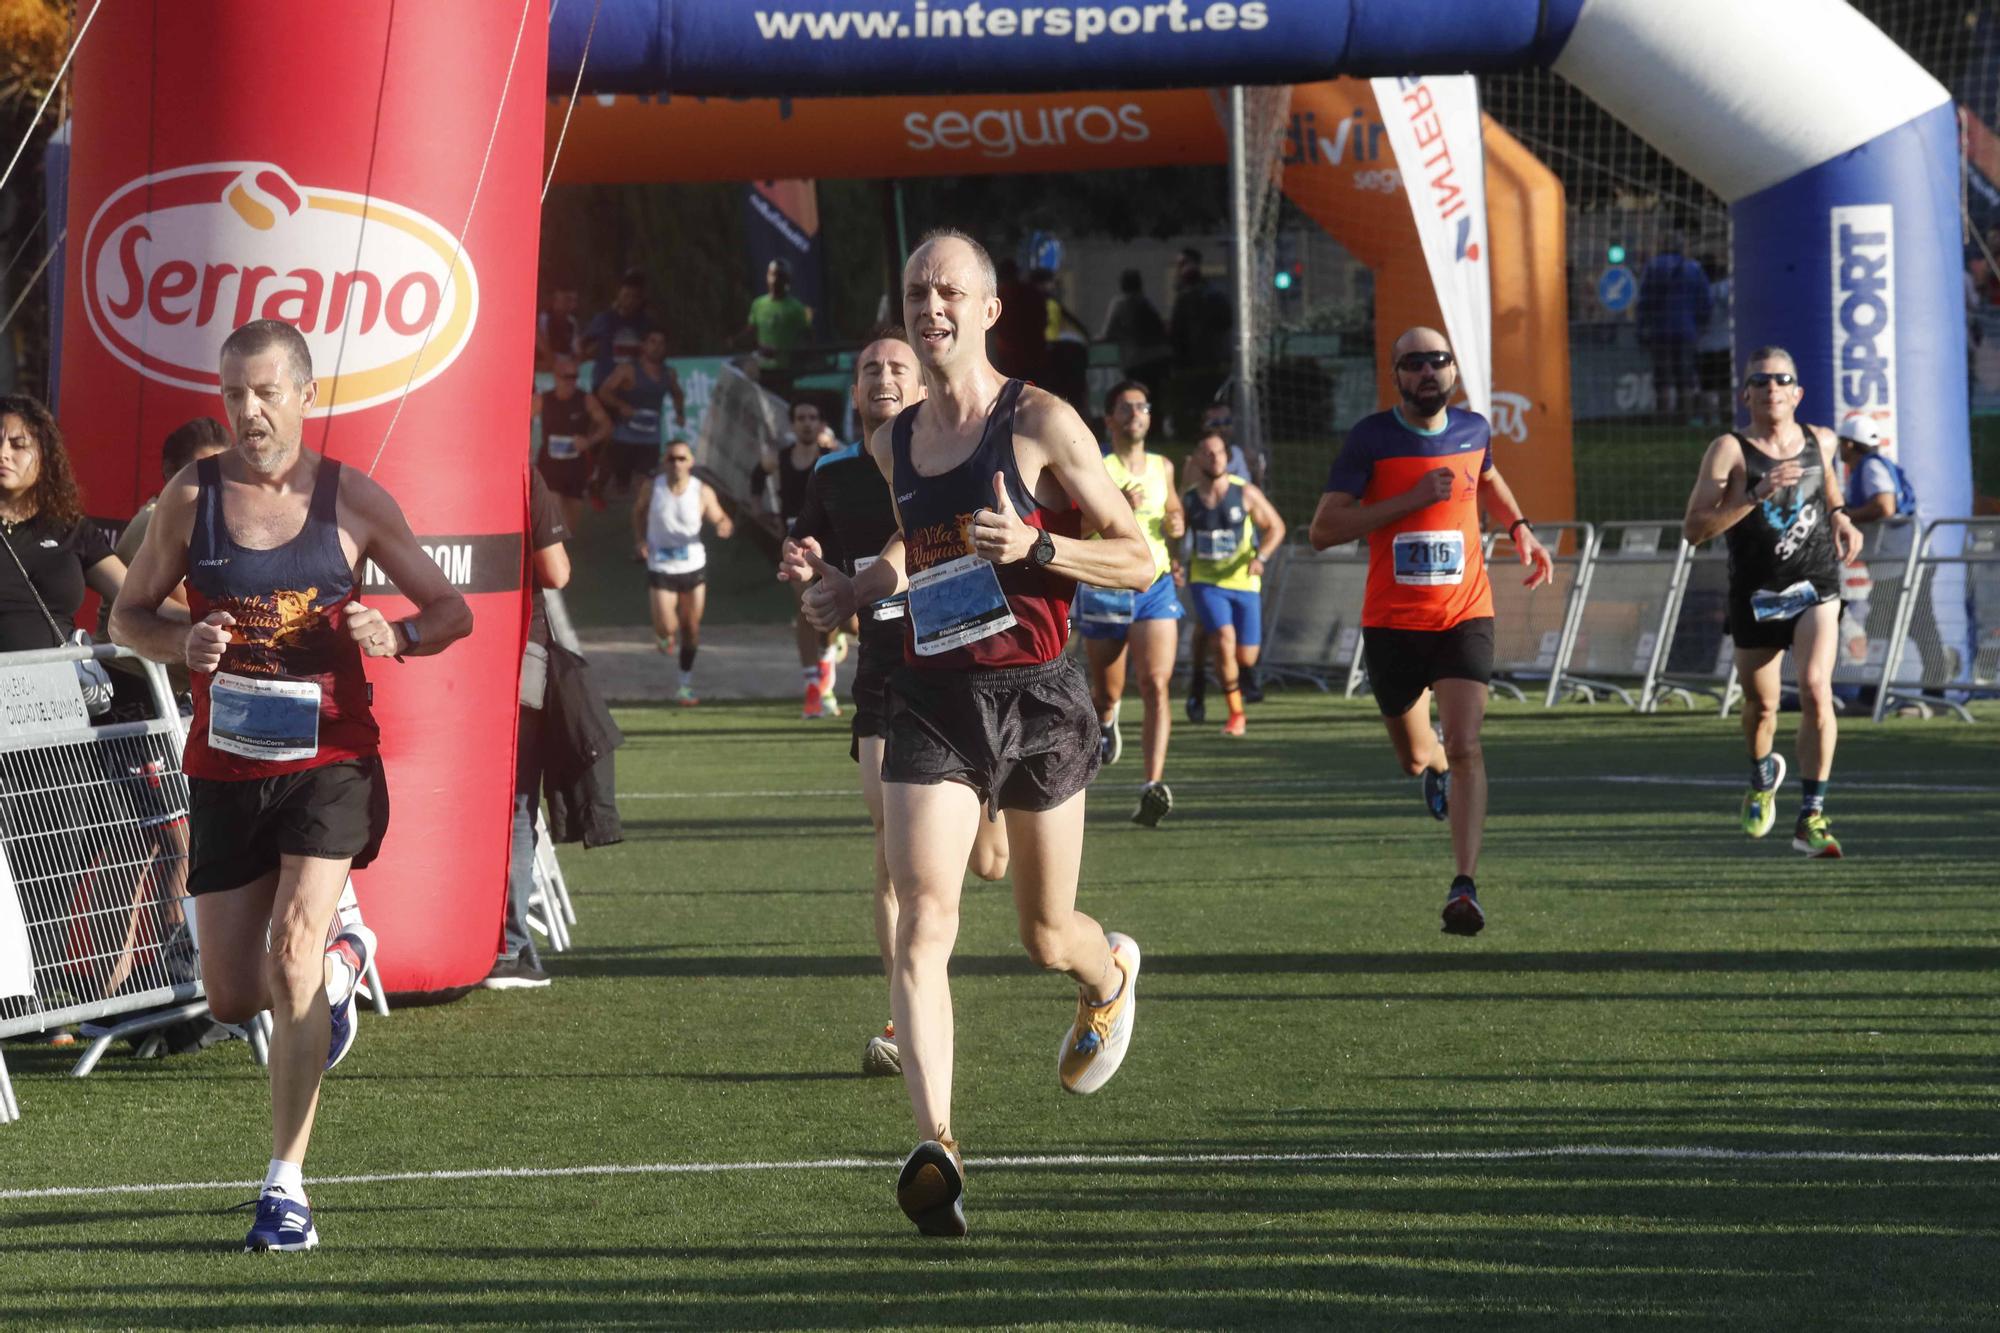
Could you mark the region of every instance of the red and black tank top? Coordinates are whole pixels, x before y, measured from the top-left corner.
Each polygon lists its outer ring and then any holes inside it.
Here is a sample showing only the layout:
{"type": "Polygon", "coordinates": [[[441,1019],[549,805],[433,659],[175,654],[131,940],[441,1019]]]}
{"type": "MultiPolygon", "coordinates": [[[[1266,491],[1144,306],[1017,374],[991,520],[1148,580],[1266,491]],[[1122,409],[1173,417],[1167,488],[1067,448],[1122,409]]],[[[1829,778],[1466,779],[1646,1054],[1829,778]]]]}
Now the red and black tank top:
{"type": "MultiPolygon", "coordinates": [[[[1011,378],[1001,390],[973,452],[955,468],[936,476],[920,475],[911,459],[911,440],[921,402],[902,410],[892,428],[894,489],[906,545],[905,568],[911,581],[930,568],[973,555],[970,528],[975,511],[993,506],[993,476],[1002,473],[1015,512],[1031,527],[1072,538],[1081,535],[1082,515],[1073,504],[1061,511],[1042,506],[1023,484],[1013,449],[1014,416],[1025,382],[1011,378]]],[[[906,662],[924,669],[997,668],[1040,664],[1055,659],[1065,646],[1075,581],[1023,561],[992,567],[1015,623],[1010,628],[928,656],[920,653],[915,639],[922,628],[912,615],[905,643],[906,662]]]]}
{"type": "Polygon", "coordinates": [[[198,492],[189,549],[188,582],[192,618],[198,622],[219,609],[235,618],[218,673],[192,675],[194,714],[184,753],[184,771],[192,777],[216,780],[257,779],[376,754],[380,743],[360,650],[339,620],[354,591],[354,574],[339,540],[336,517],[341,463],[322,458],[304,526],[289,542],[266,550],[236,544],[226,522],[219,459],[210,457],[197,464],[198,492]],[[229,700],[221,711],[245,725],[214,732],[218,681],[229,700]],[[317,730],[308,716],[301,734],[297,710],[317,687],[317,730]]]}

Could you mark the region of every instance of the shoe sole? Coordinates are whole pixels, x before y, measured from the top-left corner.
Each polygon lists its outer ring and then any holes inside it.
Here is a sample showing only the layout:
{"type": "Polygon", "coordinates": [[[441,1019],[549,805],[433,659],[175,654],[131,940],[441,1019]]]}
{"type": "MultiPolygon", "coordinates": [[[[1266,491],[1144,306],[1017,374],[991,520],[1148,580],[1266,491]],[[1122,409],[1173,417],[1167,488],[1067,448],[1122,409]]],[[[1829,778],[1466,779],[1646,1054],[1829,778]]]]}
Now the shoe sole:
{"type": "Polygon", "coordinates": [[[1110,736],[1110,744],[1102,763],[1107,766],[1114,765],[1122,758],[1122,733],[1118,726],[1114,723],[1110,736]]]}
{"type": "Polygon", "coordinates": [[[1475,899],[1469,896],[1454,897],[1445,905],[1442,915],[1442,931],[1446,933],[1463,936],[1475,936],[1482,930],[1485,923],[1483,911],[1475,899]]]}
{"type": "Polygon", "coordinates": [[[1816,850],[1808,843],[1795,837],[1792,841],[1793,850],[1803,853],[1811,859],[1843,859],[1843,851],[1836,845],[1816,850]]]}
{"type": "Polygon", "coordinates": [[[862,1072],[868,1076],[885,1076],[900,1075],[902,1071],[899,1048],[893,1042],[881,1037],[871,1037],[865,1048],[862,1063],[862,1072]]]}
{"type": "Polygon", "coordinates": [[[1436,775],[1435,780],[1443,784],[1440,799],[1434,804],[1430,797],[1433,771],[1427,769],[1423,784],[1424,802],[1427,810],[1436,821],[1443,822],[1449,819],[1449,795],[1448,774],[1436,775]]]}
{"type": "Polygon", "coordinates": [[[923,1235],[943,1237],[964,1237],[968,1230],[963,1208],[964,1181],[958,1165],[944,1146],[936,1141],[924,1141],[911,1155],[902,1168],[896,1190],[897,1204],[923,1235]]]}
{"type": "Polygon", "coordinates": [[[1763,823],[1761,828],[1753,829],[1745,825],[1743,830],[1747,836],[1757,839],[1767,836],[1776,823],[1776,804],[1775,793],[1781,790],[1788,770],[1787,764],[1783,756],[1774,754],[1776,765],[1775,780],[1770,788],[1764,789],[1773,793],[1771,816],[1768,822],[1763,823]]]}
{"type": "Polygon", "coordinates": [[[1115,952],[1123,951],[1131,963],[1124,982],[1128,989],[1123,1017],[1123,1038],[1114,1033],[1112,1042],[1072,1084],[1062,1079],[1061,1066],[1075,1031],[1075,1025],[1065,1032],[1058,1048],[1058,1078],[1064,1090],[1077,1095],[1088,1095],[1100,1089],[1118,1071],[1129,1048],[1131,1035],[1136,1023],[1136,986],[1143,956],[1136,941],[1121,933],[1114,932],[1106,936],[1115,952]]]}
{"type": "Polygon", "coordinates": [[[490,990],[535,989],[548,987],[551,983],[550,977],[539,980],[520,978],[487,978],[480,983],[480,988],[490,990]]]}
{"type": "Polygon", "coordinates": [[[1173,810],[1173,800],[1170,792],[1163,784],[1149,789],[1141,798],[1140,806],[1131,818],[1133,823],[1146,827],[1156,827],[1173,810]]]}
{"type": "Polygon", "coordinates": [[[318,1247],[319,1239],[315,1229],[308,1232],[306,1238],[300,1242],[287,1242],[264,1244],[246,1243],[243,1249],[243,1253],[301,1253],[318,1247]]]}

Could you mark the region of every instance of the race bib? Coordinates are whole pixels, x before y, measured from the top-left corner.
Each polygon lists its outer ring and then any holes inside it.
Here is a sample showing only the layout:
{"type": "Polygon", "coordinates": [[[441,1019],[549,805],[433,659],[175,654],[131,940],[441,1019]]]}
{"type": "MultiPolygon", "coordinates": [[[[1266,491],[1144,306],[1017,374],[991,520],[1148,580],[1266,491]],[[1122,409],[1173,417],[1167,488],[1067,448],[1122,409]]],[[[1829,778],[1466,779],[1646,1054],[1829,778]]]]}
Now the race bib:
{"type": "Polygon", "coordinates": [[[1242,532],[1240,527],[1235,528],[1198,530],[1195,535],[1195,553],[1198,558],[1213,561],[1226,561],[1236,554],[1241,544],[1242,532]]]}
{"type": "Polygon", "coordinates": [[[937,655],[1013,628],[1017,622],[1000,587],[994,565],[975,555],[966,555],[934,565],[911,576],[907,604],[917,656],[937,655]]]}
{"type": "Polygon", "coordinates": [[[286,678],[250,677],[218,672],[209,688],[209,745],[217,751],[252,759],[277,762],[311,759],[317,756],[322,691],[317,683],[286,678]]]}
{"type": "Polygon", "coordinates": [[[699,542],[676,545],[650,547],[648,557],[648,568],[650,572],[662,574],[681,574],[694,572],[705,566],[705,546],[699,542]]]}
{"type": "Polygon", "coordinates": [[[659,410],[642,408],[634,411],[624,424],[628,433],[636,435],[658,435],[661,418],[659,410]]]}
{"type": "Polygon", "coordinates": [[[1077,585],[1076,607],[1078,619],[1083,622],[1110,625],[1129,625],[1133,623],[1136,595],[1132,589],[1107,589],[1081,583],[1077,585]]]}
{"type": "Polygon", "coordinates": [[[1810,580],[1802,580],[1780,591],[1759,590],[1751,595],[1750,603],[1754,618],[1760,622],[1787,620],[1799,616],[1822,600],[1820,593],[1810,580]]]}
{"type": "MultiPolygon", "coordinates": [[[[899,593],[861,608],[869,619],[877,621],[888,621],[903,618],[906,612],[907,594],[899,593]]],[[[878,562],[880,556],[863,556],[855,558],[852,575],[857,578],[866,570],[878,562]]]]}
{"type": "Polygon", "coordinates": [[[573,460],[579,456],[579,450],[574,435],[548,435],[545,442],[545,457],[550,460],[559,461],[573,460]]]}
{"type": "Polygon", "coordinates": [[[1456,585],[1462,582],[1464,571],[1464,535],[1459,529],[1433,531],[1413,531],[1395,534],[1392,545],[1394,578],[1397,584],[1420,586],[1456,585]]]}

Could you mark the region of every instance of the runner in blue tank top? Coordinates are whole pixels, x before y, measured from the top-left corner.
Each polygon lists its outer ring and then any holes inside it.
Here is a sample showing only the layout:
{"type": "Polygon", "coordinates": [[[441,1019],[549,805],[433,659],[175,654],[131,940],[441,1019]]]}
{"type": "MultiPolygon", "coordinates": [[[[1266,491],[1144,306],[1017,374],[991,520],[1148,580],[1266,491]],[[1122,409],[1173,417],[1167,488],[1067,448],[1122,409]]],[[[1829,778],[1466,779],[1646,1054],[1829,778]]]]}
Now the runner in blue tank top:
{"type": "Polygon", "coordinates": [[[327,939],[350,866],[366,864],[381,844],[389,812],[361,658],[434,654],[472,631],[472,612],[416,540],[395,500],[368,476],[301,447],[304,421],[319,397],[304,336],[287,323],[260,319],[233,332],[221,348],[220,384],[234,443],[228,452],[184,469],[167,485],[110,618],[113,639],[158,662],[185,662],[196,683],[196,713],[187,746],[190,816],[189,889],[200,896],[201,974],[212,1014],[228,1024],[271,1012],[272,1157],[245,1249],[303,1251],[319,1241],[300,1176],[323,1074],[345,1054],[354,1037],[354,986],[374,945],[366,926],[347,924],[330,947],[327,939]],[[371,559],[420,610],[393,624],[354,598],[357,568],[371,559]],[[159,608],[186,579],[198,621],[167,617],[159,608]]]}
{"type": "MultiPolygon", "coordinates": [[[[675,369],[665,362],[667,339],[663,331],[656,328],[647,331],[637,360],[621,363],[595,390],[614,422],[608,461],[609,477],[621,494],[635,475],[643,479],[657,472],[662,437],[662,417],[667,399],[672,401],[675,425],[685,425],[685,394],[675,369]]],[[[597,480],[601,492],[607,471],[601,468],[597,480]]]]}
{"type": "Polygon", "coordinates": [[[984,802],[1006,814],[1012,846],[1036,850],[1013,861],[1014,893],[1022,941],[1038,966],[1067,974],[1078,986],[1077,1012],[1057,1052],[1059,1082],[1068,1092],[1093,1093],[1118,1069],[1132,1033],[1139,948],[1128,936],[1111,935],[1075,908],[1087,783],[1096,770],[1096,719],[1081,673],[1064,649],[1063,622],[1076,580],[1139,591],[1154,583],[1154,562],[1127,503],[1111,482],[1091,432],[1064,401],[996,372],[986,355],[986,334],[1001,314],[992,259],[962,232],[927,236],[904,270],[904,314],[929,395],[875,435],[870,448],[891,486],[902,534],[855,580],[822,559],[811,541],[787,557],[787,577],[820,579],[804,600],[808,613],[823,627],[842,622],[859,606],[909,589],[905,667],[895,676],[882,773],[889,868],[899,903],[891,999],[905,1078],[921,1141],[897,1180],[898,1203],[924,1234],[964,1235],[963,1172],[952,1124],[953,1025],[948,975],[964,869],[984,802]]]}

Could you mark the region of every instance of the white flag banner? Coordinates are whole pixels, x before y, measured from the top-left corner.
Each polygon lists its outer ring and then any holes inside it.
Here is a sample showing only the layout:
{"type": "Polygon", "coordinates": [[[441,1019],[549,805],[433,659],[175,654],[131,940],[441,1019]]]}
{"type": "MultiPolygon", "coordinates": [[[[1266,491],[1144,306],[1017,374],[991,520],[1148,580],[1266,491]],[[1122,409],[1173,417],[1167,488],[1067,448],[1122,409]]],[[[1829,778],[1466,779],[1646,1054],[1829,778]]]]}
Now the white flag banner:
{"type": "Polygon", "coordinates": [[[1375,78],[1371,83],[1415,220],[1420,240],[1459,367],[1461,385],[1470,408],[1490,418],[1492,386],[1491,297],[1481,118],[1473,75],[1375,78]]]}
{"type": "Polygon", "coordinates": [[[0,852],[0,998],[31,996],[35,993],[32,956],[29,937],[19,900],[16,884],[4,852],[0,852]]]}

